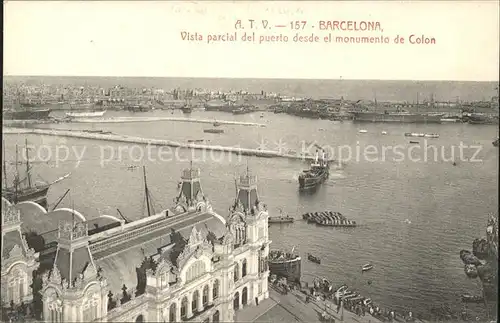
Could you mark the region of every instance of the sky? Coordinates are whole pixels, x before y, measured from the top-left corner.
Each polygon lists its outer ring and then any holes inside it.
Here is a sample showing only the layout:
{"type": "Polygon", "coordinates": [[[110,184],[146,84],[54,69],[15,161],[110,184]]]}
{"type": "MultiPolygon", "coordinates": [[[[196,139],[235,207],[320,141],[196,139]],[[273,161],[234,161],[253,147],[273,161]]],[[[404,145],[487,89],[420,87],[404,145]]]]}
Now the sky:
{"type": "Polygon", "coordinates": [[[292,78],[317,79],[445,80],[470,81],[499,81],[499,1],[469,1],[364,1],[250,2],[208,1],[204,2],[108,1],[71,2],[59,1],[18,1],[4,2],[4,75],[189,77],[292,78]],[[379,22],[382,30],[362,31],[320,30],[320,21],[368,21],[379,22]],[[348,44],[335,42],[336,37],[381,37],[388,37],[390,44],[348,44]],[[408,39],[411,34],[436,39],[436,44],[410,44],[408,39]],[[219,41],[207,43],[207,35],[226,35],[237,35],[238,41],[219,41]],[[288,42],[259,43],[260,36],[288,36],[288,42]],[[204,40],[198,42],[182,40],[182,31],[201,34],[204,40]],[[261,26],[261,20],[267,20],[270,29],[250,29],[248,19],[254,19],[261,26]],[[303,36],[318,36],[319,42],[294,42],[293,37],[298,33],[303,36]],[[255,32],[256,42],[240,40],[245,32],[255,32]],[[292,29],[293,21],[306,21],[305,28],[292,29]],[[405,39],[405,44],[395,44],[394,39],[399,36],[405,39]],[[242,20],[244,29],[235,29],[236,20],[242,20]],[[324,42],[330,32],[334,42],[324,42]]]}

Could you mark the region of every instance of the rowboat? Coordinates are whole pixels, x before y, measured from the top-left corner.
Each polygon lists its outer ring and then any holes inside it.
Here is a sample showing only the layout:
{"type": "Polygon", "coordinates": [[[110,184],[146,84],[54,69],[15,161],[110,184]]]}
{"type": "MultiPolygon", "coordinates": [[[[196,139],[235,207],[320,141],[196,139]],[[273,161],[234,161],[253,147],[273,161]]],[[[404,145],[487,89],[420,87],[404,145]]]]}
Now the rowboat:
{"type": "Polygon", "coordinates": [[[373,265],[368,263],[368,264],[363,265],[362,268],[362,272],[368,271],[372,269],[373,269],[373,265]]]}

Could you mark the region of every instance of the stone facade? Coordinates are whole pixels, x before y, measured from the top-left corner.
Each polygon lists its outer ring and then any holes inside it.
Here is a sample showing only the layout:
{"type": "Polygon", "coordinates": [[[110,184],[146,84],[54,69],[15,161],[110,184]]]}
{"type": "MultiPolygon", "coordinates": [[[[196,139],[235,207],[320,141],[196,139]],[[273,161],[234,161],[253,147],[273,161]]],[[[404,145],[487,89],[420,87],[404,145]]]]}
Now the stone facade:
{"type": "Polygon", "coordinates": [[[23,286],[23,295],[7,293],[14,302],[29,301],[34,293],[41,296],[39,319],[48,322],[86,322],[91,321],[106,322],[177,322],[181,321],[226,322],[234,321],[234,312],[246,306],[254,306],[269,296],[267,258],[269,252],[268,221],[267,207],[258,200],[256,178],[248,173],[240,178],[238,185],[238,193],[226,219],[215,213],[202,191],[200,180],[200,170],[191,168],[183,171],[178,195],[172,208],[161,213],[128,223],[120,221],[102,230],[90,230],[89,221],[76,221],[74,213],[65,221],[59,221],[55,243],[46,243],[41,261],[27,245],[21,234],[19,212],[13,208],[7,213],[2,212],[2,221],[16,223],[2,227],[2,239],[5,232],[16,231],[22,243],[11,248],[7,262],[2,248],[2,286],[9,286],[17,282],[16,290],[23,286]],[[41,281],[41,286],[35,290],[29,286],[29,278],[40,262],[46,264],[32,276],[41,281]],[[24,278],[25,285],[19,284],[20,271],[24,278]],[[17,214],[17,220],[12,222],[12,212],[17,214]]]}

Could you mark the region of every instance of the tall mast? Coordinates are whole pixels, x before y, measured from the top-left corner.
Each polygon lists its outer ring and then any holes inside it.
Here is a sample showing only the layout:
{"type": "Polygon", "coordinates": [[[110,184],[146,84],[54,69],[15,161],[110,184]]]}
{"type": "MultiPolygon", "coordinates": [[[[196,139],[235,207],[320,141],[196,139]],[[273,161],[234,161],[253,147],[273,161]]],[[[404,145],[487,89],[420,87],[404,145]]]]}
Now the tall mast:
{"type": "Polygon", "coordinates": [[[13,202],[15,203],[13,204],[17,204],[18,194],[19,173],[18,170],[18,147],[16,144],[16,152],[15,165],[16,171],[14,179],[15,193],[13,202]]]}
{"type": "Polygon", "coordinates": [[[28,187],[31,188],[31,180],[30,173],[29,156],[29,152],[27,139],[25,139],[26,151],[26,169],[27,173],[28,187]]]}
{"type": "Polygon", "coordinates": [[[151,216],[150,203],[149,198],[149,194],[146,177],[146,170],[144,165],[143,168],[144,179],[145,191],[146,204],[147,204],[148,217],[151,216]]]}
{"type": "Polygon", "coordinates": [[[8,184],[6,168],[6,160],[5,145],[5,141],[3,141],[3,167],[4,179],[5,189],[7,189],[8,188],[8,184]]]}

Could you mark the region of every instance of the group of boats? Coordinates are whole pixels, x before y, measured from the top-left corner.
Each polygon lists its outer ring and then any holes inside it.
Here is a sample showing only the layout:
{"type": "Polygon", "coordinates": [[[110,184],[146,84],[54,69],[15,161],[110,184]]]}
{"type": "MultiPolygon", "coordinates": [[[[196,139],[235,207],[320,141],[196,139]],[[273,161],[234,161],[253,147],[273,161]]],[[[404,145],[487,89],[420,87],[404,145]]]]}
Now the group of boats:
{"type": "Polygon", "coordinates": [[[340,212],[324,211],[325,212],[320,212],[306,213],[302,215],[303,219],[310,223],[314,223],[321,226],[342,227],[356,227],[356,222],[346,219],[340,212]]]}

